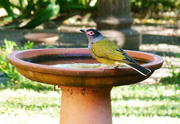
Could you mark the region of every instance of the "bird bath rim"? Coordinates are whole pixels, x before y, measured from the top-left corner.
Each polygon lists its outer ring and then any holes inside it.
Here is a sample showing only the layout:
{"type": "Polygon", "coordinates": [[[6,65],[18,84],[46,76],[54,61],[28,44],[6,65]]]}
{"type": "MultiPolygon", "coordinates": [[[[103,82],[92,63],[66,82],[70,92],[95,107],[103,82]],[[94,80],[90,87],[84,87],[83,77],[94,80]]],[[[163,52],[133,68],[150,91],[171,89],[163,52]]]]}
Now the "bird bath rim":
{"type": "Polygon", "coordinates": [[[59,55],[66,56],[70,55],[75,56],[81,55],[84,56],[90,56],[90,54],[87,48],[56,48],[54,49],[33,49],[29,50],[17,51],[10,53],[7,57],[9,62],[16,67],[19,72],[26,77],[32,80],[38,81],[43,83],[47,83],[66,86],[89,87],[100,87],[117,86],[130,84],[139,82],[149,77],[155,70],[160,68],[163,64],[163,60],[160,56],[149,53],[134,51],[126,50],[127,53],[133,58],[137,58],[149,61],[149,63],[141,65],[144,66],[142,67],[148,68],[153,72],[147,76],[143,76],[130,67],[122,67],[118,69],[107,69],[103,70],[96,68],[87,69],[83,68],[84,69],[78,68],[62,68],[52,67],[47,65],[37,64],[22,60],[23,59],[31,58],[46,55],[56,55],[61,56],[59,55]],[[38,73],[40,76],[43,74],[46,74],[46,76],[50,75],[52,79],[52,82],[46,78],[45,79],[45,75],[42,77],[37,77],[38,73]],[[107,82],[105,81],[110,81],[106,84],[103,84],[103,82],[107,82]],[[79,80],[79,83],[75,84],[72,82],[78,82],[79,80]],[[117,83],[121,81],[125,82],[123,83],[117,83]],[[93,85],[88,83],[93,82],[93,85]],[[98,83],[95,82],[100,82],[98,83]]]}

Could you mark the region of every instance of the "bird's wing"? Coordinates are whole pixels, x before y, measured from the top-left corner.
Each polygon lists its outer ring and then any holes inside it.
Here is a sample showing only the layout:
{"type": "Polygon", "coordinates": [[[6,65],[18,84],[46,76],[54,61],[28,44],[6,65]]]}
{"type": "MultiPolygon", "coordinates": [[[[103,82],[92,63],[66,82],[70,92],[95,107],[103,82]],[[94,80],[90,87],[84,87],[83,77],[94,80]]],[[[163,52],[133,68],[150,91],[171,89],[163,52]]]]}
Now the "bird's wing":
{"type": "Polygon", "coordinates": [[[92,47],[91,50],[94,55],[98,57],[112,60],[119,61],[124,61],[125,63],[129,63],[132,59],[132,58],[128,56],[126,52],[125,52],[120,48],[113,42],[109,40],[105,39],[102,40],[97,42],[93,44],[92,43],[92,47]]]}

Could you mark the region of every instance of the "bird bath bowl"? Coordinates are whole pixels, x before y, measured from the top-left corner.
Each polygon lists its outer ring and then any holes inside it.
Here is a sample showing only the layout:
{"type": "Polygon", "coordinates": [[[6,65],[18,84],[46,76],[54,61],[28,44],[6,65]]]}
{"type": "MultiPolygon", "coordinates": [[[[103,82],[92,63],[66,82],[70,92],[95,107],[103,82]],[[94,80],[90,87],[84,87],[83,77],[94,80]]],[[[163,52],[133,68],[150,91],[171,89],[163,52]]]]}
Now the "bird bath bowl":
{"type": "Polygon", "coordinates": [[[163,59],[159,56],[153,54],[141,52],[133,51],[126,51],[132,58],[143,63],[142,66],[148,68],[152,71],[149,76],[144,76],[129,67],[121,67],[118,69],[109,68],[104,70],[96,68],[78,68],[56,67],[50,65],[63,64],[70,64],[79,63],[90,64],[99,63],[91,57],[87,48],[62,48],[60,49],[37,49],[20,51],[16,51],[11,53],[7,56],[10,63],[15,66],[20,73],[31,80],[54,85],[59,85],[62,91],[61,105],[60,118],[60,124],[112,124],[111,101],[110,93],[113,86],[119,86],[133,84],[139,82],[148,78],[155,70],[160,68],[163,63],[163,59]]]}

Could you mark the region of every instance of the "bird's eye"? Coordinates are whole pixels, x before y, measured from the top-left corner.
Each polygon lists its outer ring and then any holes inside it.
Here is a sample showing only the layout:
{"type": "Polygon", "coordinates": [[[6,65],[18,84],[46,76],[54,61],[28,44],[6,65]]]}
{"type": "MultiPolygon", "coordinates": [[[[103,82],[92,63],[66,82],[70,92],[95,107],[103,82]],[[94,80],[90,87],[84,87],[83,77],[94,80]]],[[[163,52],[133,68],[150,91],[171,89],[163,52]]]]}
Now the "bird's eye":
{"type": "Polygon", "coordinates": [[[94,35],[94,32],[92,31],[87,32],[88,35],[94,35]]]}

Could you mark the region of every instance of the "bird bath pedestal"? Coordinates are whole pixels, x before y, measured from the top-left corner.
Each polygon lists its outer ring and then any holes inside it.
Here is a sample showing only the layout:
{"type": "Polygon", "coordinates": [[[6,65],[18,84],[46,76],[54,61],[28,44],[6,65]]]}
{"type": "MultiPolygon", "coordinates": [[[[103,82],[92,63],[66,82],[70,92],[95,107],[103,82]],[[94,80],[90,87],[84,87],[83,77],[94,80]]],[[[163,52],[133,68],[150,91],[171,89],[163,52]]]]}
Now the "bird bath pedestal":
{"type": "Polygon", "coordinates": [[[153,72],[148,76],[143,76],[131,68],[129,67],[122,67],[118,69],[107,69],[103,70],[96,68],[71,68],[53,67],[48,65],[67,63],[99,63],[89,55],[88,49],[84,48],[63,48],[61,49],[41,49],[20,51],[16,51],[11,53],[7,56],[10,63],[15,66],[20,73],[24,76],[32,80],[48,84],[59,85],[62,91],[61,107],[60,116],[60,124],[112,124],[111,104],[111,100],[110,93],[113,86],[118,86],[127,85],[139,82],[148,78],[154,71],[162,66],[163,60],[162,58],[156,55],[142,52],[132,51],[126,51],[131,57],[137,60],[140,60],[146,63],[141,66],[148,68],[153,72]]]}

